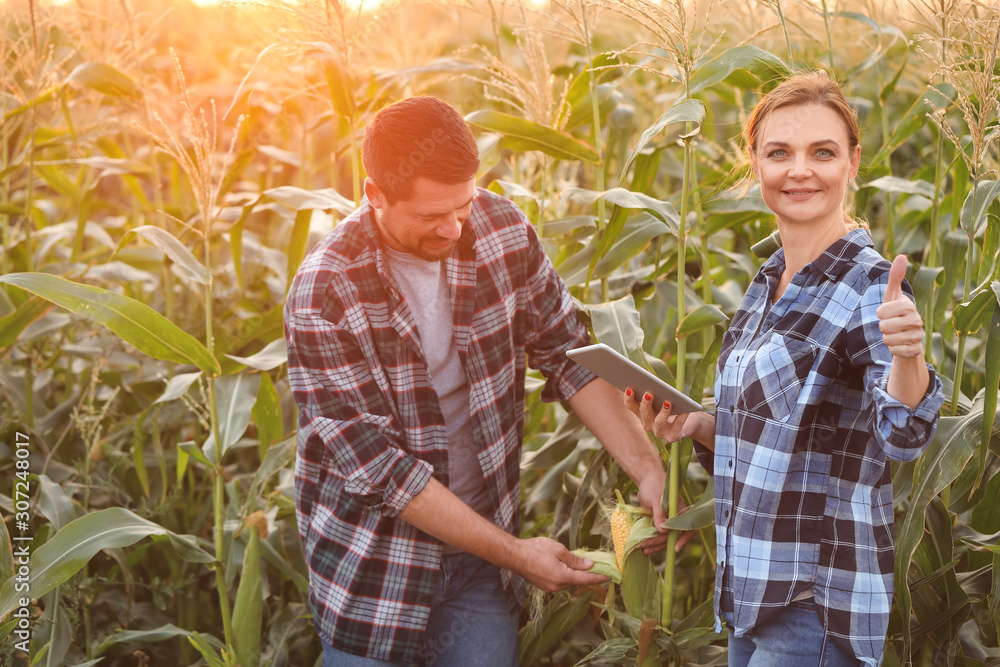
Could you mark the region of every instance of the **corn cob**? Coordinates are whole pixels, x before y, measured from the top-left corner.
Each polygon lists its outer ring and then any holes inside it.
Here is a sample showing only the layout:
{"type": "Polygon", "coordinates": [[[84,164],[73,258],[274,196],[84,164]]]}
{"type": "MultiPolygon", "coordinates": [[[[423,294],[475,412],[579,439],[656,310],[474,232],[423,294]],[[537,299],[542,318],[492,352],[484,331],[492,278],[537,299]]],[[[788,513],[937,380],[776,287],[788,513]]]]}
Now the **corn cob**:
{"type": "Polygon", "coordinates": [[[615,553],[616,561],[620,571],[623,566],[626,553],[626,545],[630,533],[632,522],[632,518],[629,512],[625,508],[625,504],[620,493],[616,490],[618,502],[614,510],[611,514],[609,518],[611,530],[611,535],[615,553]]]}

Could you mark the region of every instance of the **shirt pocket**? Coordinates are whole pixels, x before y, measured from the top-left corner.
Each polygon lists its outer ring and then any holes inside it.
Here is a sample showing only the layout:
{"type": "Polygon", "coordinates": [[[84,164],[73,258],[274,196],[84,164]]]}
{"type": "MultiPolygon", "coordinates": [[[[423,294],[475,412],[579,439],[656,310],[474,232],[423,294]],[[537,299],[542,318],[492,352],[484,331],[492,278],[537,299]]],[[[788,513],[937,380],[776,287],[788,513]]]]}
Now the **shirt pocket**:
{"type": "Polygon", "coordinates": [[[769,337],[753,354],[747,365],[743,378],[740,405],[741,409],[758,416],[778,421],[785,421],[794,410],[800,399],[802,390],[813,367],[818,348],[810,342],[775,334],[769,337]]]}

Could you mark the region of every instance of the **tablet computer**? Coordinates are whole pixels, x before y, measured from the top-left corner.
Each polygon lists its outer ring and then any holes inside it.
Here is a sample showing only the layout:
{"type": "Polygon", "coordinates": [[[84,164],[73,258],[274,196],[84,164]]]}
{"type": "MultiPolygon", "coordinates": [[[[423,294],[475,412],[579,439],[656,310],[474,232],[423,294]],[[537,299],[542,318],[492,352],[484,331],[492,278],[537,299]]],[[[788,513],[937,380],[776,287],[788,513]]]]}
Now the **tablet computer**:
{"type": "Polygon", "coordinates": [[[658,412],[665,400],[671,403],[671,414],[681,414],[700,411],[703,409],[701,405],[605,344],[597,344],[566,351],[567,356],[619,389],[624,392],[629,387],[640,397],[647,392],[653,395],[653,408],[658,412]]]}

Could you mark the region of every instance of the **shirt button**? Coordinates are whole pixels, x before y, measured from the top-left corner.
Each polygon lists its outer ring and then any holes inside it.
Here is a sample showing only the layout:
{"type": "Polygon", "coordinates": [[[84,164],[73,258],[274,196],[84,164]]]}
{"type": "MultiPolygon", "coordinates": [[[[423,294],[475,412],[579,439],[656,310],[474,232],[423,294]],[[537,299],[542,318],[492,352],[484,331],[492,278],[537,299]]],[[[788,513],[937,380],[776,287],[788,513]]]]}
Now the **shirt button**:
{"type": "Polygon", "coordinates": [[[764,327],[765,330],[768,330],[773,326],[771,322],[769,321],[767,322],[765,322],[764,327]]]}
{"type": "Polygon", "coordinates": [[[734,413],[734,409],[731,405],[728,409],[729,413],[732,414],[734,413]]]}
{"type": "Polygon", "coordinates": [[[729,519],[728,518],[730,514],[729,510],[726,510],[724,514],[725,518],[729,519]]]}
{"type": "Polygon", "coordinates": [[[728,462],[728,467],[731,468],[733,467],[733,460],[730,459],[728,462]]]}

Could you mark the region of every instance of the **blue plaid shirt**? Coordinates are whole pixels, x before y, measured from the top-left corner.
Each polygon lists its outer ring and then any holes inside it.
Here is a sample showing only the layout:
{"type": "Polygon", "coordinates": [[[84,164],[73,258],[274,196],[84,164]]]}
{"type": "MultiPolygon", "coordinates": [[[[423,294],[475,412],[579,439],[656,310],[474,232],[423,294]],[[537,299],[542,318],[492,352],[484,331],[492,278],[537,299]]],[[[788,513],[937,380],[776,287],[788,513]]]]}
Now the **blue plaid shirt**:
{"type": "Polygon", "coordinates": [[[920,404],[912,410],[885,393],[891,356],[883,341],[876,310],[882,303],[890,264],[877,253],[866,230],[857,229],[846,234],[795,276],[780,299],[772,307],[771,298],[785,265],[781,249],[765,263],[752,282],[723,340],[715,386],[717,423],[714,458],[698,452],[714,475],[716,495],[717,572],[715,590],[717,631],[721,631],[719,600],[724,586],[733,599],[733,631],[740,637],[787,606],[798,595],[811,589],[828,634],[868,665],[881,663],[892,598],[894,557],[892,475],[887,458],[906,462],[919,456],[932,436],[943,400],[940,381],[931,368],[929,388],[920,404]]]}

